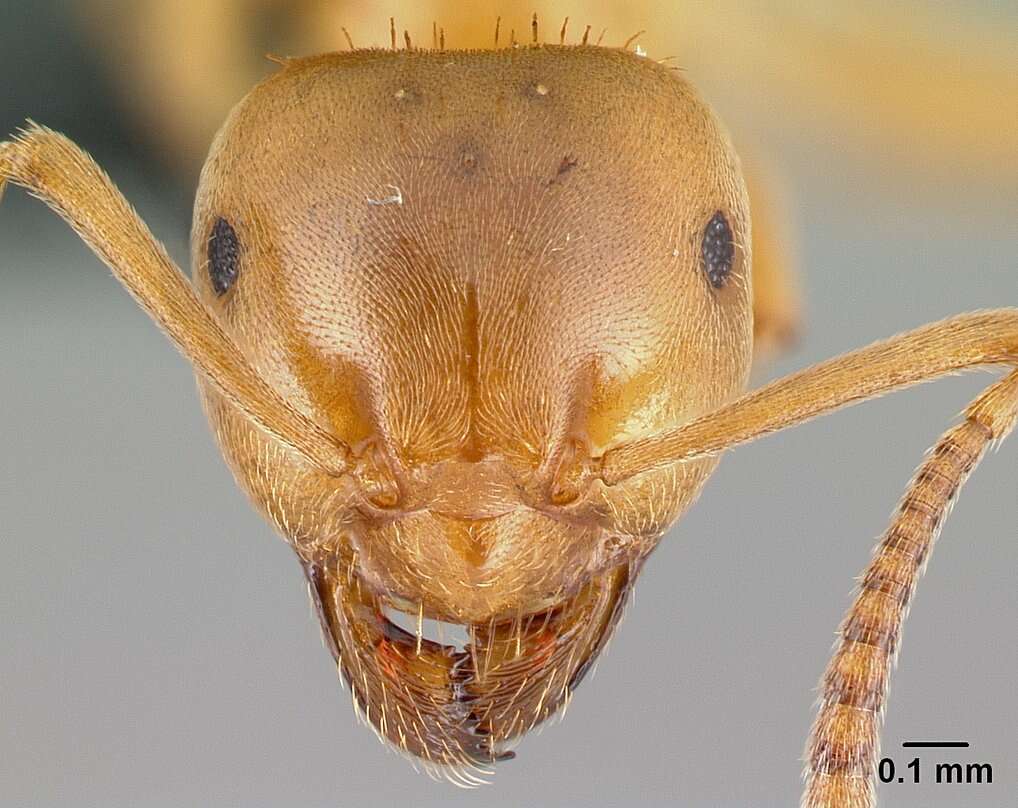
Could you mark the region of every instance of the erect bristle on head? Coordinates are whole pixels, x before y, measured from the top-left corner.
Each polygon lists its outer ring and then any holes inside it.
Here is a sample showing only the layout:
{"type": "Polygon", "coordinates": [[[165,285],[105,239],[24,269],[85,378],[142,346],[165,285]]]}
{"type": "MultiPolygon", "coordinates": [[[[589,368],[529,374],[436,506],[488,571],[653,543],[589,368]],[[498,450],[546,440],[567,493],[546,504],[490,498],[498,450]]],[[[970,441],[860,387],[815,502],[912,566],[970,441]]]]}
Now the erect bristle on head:
{"type": "MultiPolygon", "coordinates": [[[[399,32],[394,17],[390,16],[388,20],[388,50],[414,50],[413,36],[408,28],[404,29],[402,36],[403,43],[401,48],[399,32]]],[[[495,20],[494,35],[491,45],[495,51],[503,47],[516,49],[524,43],[517,39],[515,28],[510,28],[508,40],[503,46],[502,31],[502,16],[497,16],[495,20]]],[[[607,28],[602,28],[595,41],[591,36],[594,27],[589,24],[584,26],[577,45],[601,47],[607,33],[607,28]]],[[[546,40],[542,41],[538,15],[535,11],[530,18],[531,41],[528,46],[539,48],[553,43],[546,40]]],[[[435,20],[432,24],[431,50],[437,51],[446,50],[445,29],[435,20]]],[[[341,26],[347,49],[351,51],[377,49],[378,45],[356,46],[349,31],[345,26],[341,26]]],[[[558,47],[567,46],[571,16],[565,16],[559,30],[558,47]]],[[[641,30],[629,37],[619,49],[628,50],[645,31],[641,30]]],[[[461,45],[464,49],[471,50],[481,48],[469,37],[467,43],[461,45]]],[[[267,55],[270,60],[284,65],[291,59],[267,55]]],[[[637,47],[638,54],[644,55],[641,50],[637,47]]]]}
{"type": "Polygon", "coordinates": [[[645,30],[641,30],[629,37],[625,42],[622,48],[624,50],[628,50],[631,45],[641,36],[645,33],[645,30]]]}

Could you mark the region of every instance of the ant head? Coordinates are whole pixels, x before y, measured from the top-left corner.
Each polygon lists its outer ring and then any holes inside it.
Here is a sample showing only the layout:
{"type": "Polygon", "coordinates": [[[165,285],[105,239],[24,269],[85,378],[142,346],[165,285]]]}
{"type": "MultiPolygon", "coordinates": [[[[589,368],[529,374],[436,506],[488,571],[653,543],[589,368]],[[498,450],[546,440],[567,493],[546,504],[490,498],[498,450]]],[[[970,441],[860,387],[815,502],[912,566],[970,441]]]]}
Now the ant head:
{"type": "Polygon", "coordinates": [[[748,204],[737,160],[719,124],[681,76],[640,56],[603,48],[542,46],[490,52],[365,51],[290,61],[239,104],[218,136],[202,175],[193,228],[193,267],[197,288],[257,369],[292,405],[352,447],[351,473],[331,478],[260,432],[212,389],[202,390],[215,432],[241,483],[318,576],[324,618],[360,704],[387,737],[414,754],[449,764],[482,757],[557,709],[608,636],[637,566],[710,475],[712,459],[643,474],[609,488],[597,480],[596,459],[606,448],[712,410],[745,387],[752,336],[748,204]],[[472,647],[458,650],[397,631],[386,608],[470,626],[472,647]],[[433,728],[393,717],[427,701],[433,728]]]}

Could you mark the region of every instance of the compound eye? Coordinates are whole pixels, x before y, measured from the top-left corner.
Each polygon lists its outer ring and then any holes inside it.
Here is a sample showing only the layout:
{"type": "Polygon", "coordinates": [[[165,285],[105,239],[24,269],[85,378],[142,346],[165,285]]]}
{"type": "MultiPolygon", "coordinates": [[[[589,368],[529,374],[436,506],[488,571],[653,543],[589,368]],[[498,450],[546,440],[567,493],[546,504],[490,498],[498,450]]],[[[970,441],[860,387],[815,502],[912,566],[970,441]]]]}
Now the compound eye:
{"type": "Polygon", "coordinates": [[[714,288],[721,288],[725,283],[732,270],[734,255],[734,242],[732,230],[724,214],[719,209],[712,217],[705,227],[702,241],[701,254],[704,270],[710,282],[714,288]]]}
{"type": "Polygon", "coordinates": [[[218,296],[222,296],[233,285],[239,272],[240,245],[236,232],[227,220],[221,217],[214,223],[207,247],[209,272],[213,288],[218,296]]]}

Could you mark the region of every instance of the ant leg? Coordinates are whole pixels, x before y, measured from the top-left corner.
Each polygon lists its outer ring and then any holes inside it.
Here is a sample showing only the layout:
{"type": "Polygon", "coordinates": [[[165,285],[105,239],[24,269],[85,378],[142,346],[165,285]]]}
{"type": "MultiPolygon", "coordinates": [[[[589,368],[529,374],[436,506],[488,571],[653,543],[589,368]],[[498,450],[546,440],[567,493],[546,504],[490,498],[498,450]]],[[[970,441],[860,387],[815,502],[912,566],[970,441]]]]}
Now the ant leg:
{"type": "Polygon", "coordinates": [[[236,342],[224,331],[215,315],[202,303],[196,292],[140,218],[97,164],[68,138],[31,122],[14,140],[0,143],[0,193],[7,181],[23,186],[63,217],[106,264],[191,363],[227,398],[256,424],[327,473],[340,474],[348,469],[349,448],[286,402],[255,371],[236,342]]]}
{"type": "Polygon", "coordinates": [[[891,669],[898,649],[902,624],[917,582],[922,573],[942,523],[957,492],[991,443],[1001,441],[1014,426],[1018,415],[1018,371],[991,386],[967,408],[964,421],[946,432],[928,454],[908,487],[895,516],[861,578],[857,596],[839,628],[840,641],[822,679],[820,706],[807,746],[803,808],[872,808],[875,804],[875,766],[879,756],[879,732],[891,669]]]}

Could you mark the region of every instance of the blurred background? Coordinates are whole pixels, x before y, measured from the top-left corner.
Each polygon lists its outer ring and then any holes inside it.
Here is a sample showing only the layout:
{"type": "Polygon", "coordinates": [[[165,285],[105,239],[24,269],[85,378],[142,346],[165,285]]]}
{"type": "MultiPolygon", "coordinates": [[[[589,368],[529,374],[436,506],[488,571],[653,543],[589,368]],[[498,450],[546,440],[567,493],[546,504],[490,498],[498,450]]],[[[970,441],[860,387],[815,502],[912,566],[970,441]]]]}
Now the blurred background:
{"type": "MultiPolygon", "coordinates": [[[[484,792],[467,794],[417,775],[357,724],[318,633],[292,553],[250,509],[213,447],[186,364],[67,227],[28,195],[11,188],[0,207],[0,514],[0,806],[611,805],[784,806],[798,804],[800,759],[817,684],[853,583],[921,454],[989,377],[979,373],[887,397],[740,449],[725,460],[693,511],[668,535],[647,566],[625,622],[564,720],[527,739],[484,792]]],[[[759,381],[916,325],[965,310],[1018,303],[1018,8],[1012,0],[927,3],[657,2],[653,0],[466,4],[445,2],[206,0],[200,2],[0,1],[0,137],[30,118],[69,134],[104,165],[182,266],[186,266],[191,197],[207,144],[232,104],[274,67],[262,54],[298,55],[345,48],[344,26],[357,46],[388,45],[390,16],[425,46],[437,19],[448,47],[489,46],[497,16],[526,41],[531,10],[540,11],[542,39],[556,43],[566,14],[572,42],[588,23],[614,47],[638,32],[649,58],[672,57],[722,114],[758,179],[780,250],[798,265],[805,304],[795,349],[760,369],[759,381]]],[[[1018,715],[1015,572],[1018,568],[1018,442],[984,460],[949,520],[913,606],[889,703],[883,750],[904,766],[906,740],[967,740],[972,747],[954,758],[993,764],[993,785],[888,785],[880,787],[881,806],[1006,806],[1018,789],[1018,715]]],[[[948,755],[923,754],[925,772],[948,755]]]]}

